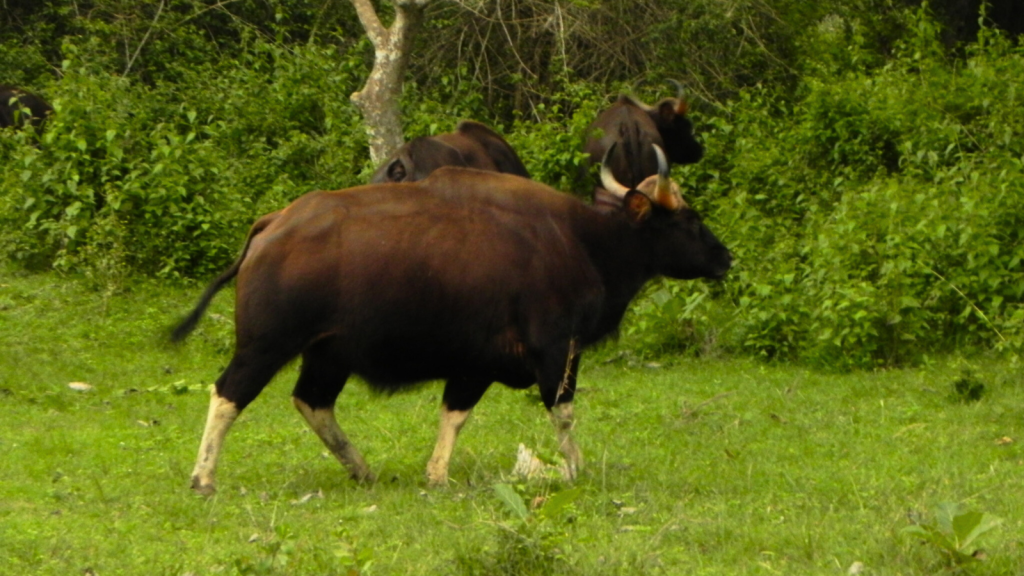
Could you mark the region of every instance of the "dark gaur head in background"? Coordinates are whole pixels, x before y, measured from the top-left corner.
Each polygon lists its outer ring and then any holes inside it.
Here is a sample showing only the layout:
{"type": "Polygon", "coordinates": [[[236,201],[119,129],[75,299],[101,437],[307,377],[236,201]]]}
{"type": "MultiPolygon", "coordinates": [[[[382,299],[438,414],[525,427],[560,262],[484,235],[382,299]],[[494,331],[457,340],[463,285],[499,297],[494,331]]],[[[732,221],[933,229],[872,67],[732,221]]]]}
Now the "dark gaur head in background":
{"type": "Polygon", "coordinates": [[[652,145],[660,145],[670,163],[685,164],[698,162],[703,157],[703,148],[693,135],[693,127],[688,117],[689,105],[685,99],[682,84],[673,80],[677,90],[676,97],[663,99],[652,106],[626,95],[620,95],[614,104],[600,114],[588,129],[588,139],[583,150],[589,154],[592,165],[604,161],[611,169],[617,180],[627,186],[636,186],[646,178],[657,173],[657,159],[652,145]],[[606,155],[614,143],[617,149],[613,155],[606,155]]]}
{"type": "Polygon", "coordinates": [[[676,98],[666,98],[658,103],[658,114],[661,120],[658,124],[663,141],[663,148],[669,162],[680,164],[691,164],[700,161],[703,156],[703,146],[694,138],[692,121],[688,117],[689,105],[685,97],[685,89],[679,81],[670,78],[669,82],[676,86],[677,90],[676,98]]]}

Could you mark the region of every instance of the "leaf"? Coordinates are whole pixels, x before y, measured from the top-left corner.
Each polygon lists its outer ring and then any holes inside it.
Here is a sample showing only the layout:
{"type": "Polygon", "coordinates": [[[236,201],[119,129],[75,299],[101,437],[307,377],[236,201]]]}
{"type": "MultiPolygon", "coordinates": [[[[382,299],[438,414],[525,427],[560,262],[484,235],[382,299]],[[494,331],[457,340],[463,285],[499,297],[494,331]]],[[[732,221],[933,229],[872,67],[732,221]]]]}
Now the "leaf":
{"type": "Polygon", "coordinates": [[[580,495],[582,491],[581,487],[577,487],[554,494],[549,497],[547,501],[539,512],[543,516],[550,519],[556,516],[566,507],[574,502],[580,495]]]}
{"type": "Polygon", "coordinates": [[[921,539],[936,545],[950,555],[952,561],[958,565],[974,562],[980,560],[969,547],[979,537],[1002,523],[1002,519],[988,514],[974,511],[965,511],[958,503],[946,502],[934,506],[935,524],[922,524],[906,527],[901,532],[921,539]]]}
{"type": "Polygon", "coordinates": [[[663,307],[671,298],[671,294],[667,289],[662,288],[656,292],[652,295],[652,299],[658,307],[663,307]]]}
{"type": "Polygon", "coordinates": [[[902,533],[917,538],[935,545],[949,553],[953,553],[956,551],[955,544],[939,530],[933,526],[927,525],[914,525],[906,527],[900,531],[902,533]]]}
{"type": "Polygon", "coordinates": [[[936,505],[933,510],[938,528],[942,533],[954,536],[953,523],[953,519],[961,513],[961,507],[958,503],[950,502],[943,502],[936,505]]]}
{"type": "Polygon", "coordinates": [[[494,484],[494,491],[496,495],[509,511],[523,521],[527,519],[529,512],[525,504],[522,499],[511,486],[504,484],[494,484]]]}
{"type": "Polygon", "coordinates": [[[954,530],[959,543],[960,550],[966,552],[966,549],[981,535],[992,530],[1002,523],[1003,519],[989,514],[972,511],[954,518],[953,523],[954,530]]]}

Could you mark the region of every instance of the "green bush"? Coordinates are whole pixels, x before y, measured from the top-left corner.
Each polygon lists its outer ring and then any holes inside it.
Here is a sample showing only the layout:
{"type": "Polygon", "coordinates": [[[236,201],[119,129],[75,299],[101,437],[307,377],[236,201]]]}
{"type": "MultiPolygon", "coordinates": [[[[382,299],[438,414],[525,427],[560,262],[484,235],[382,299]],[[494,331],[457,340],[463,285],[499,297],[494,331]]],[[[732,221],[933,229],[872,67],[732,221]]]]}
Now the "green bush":
{"type": "Polygon", "coordinates": [[[564,192],[572,192],[589,199],[593,189],[593,182],[588,173],[589,158],[582,150],[587,136],[586,129],[602,109],[608,105],[592,85],[562,77],[560,90],[551,96],[551,105],[540,104],[536,107],[533,118],[520,118],[515,122],[512,133],[508,135],[509,142],[518,152],[533,178],[564,192]]]}
{"type": "Polygon", "coordinates": [[[342,188],[359,183],[367,158],[364,132],[347,97],[363,73],[361,55],[339,60],[332,51],[314,46],[291,49],[258,42],[243,62],[232,61],[184,72],[187,83],[149,86],[104,72],[92,57],[97,46],[66,44],[63,79],[47,91],[56,110],[37,147],[26,135],[8,131],[0,137],[4,164],[16,168],[3,173],[4,204],[0,214],[5,230],[0,247],[8,256],[30,267],[53,266],[60,269],[102,270],[162,276],[208,277],[233,259],[248,226],[258,215],[278,209],[308,190],[342,188]]]}
{"type": "MultiPolygon", "coordinates": [[[[688,194],[736,256],[736,265],[724,285],[725,298],[705,299],[684,315],[671,306],[652,304],[656,291],[637,307],[632,327],[678,334],[679,320],[685,316],[732,317],[718,340],[726,349],[771,358],[802,359],[816,365],[839,368],[884,366],[915,362],[932,352],[961,346],[1018,349],[1024,338],[1024,285],[1022,221],[1024,214],[1024,109],[1015,87],[1024,81],[1024,51],[993,34],[986,34],[964,62],[945,60],[929,25],[915,28],[923,37],[908,38],[891,64],[871,72],[848,72],[839,77],[805,78],[801,99],[792,105],[764,90],[747,91],[720,114],[699,124],[709,154],[701,163],[681,171],[695,185],[688,194]]],[[[683,289],[677,297],[689,302],[706,287],[683,289]]]]}

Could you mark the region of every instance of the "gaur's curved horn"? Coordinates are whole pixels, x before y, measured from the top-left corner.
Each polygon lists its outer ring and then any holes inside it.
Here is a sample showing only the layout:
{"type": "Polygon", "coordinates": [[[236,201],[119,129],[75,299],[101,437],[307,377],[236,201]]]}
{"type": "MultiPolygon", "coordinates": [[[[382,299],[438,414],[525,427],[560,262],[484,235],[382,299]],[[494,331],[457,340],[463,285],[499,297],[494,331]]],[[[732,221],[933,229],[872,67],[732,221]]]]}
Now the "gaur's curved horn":
{"type": "Polygon", "coordinates": [[[685,90],[682,83],[674,79],[667,80],[677,88],[676,100],[677,98],[676,114],[685,115],[688,110],[688,104],[684,98],[685,90]]]}
{"type": "Polygon", "coordinates": [[[681,209],[684,205],[682,198],[677,194],[673,193],[672,188],[672,183],[669,174],[669,166],[663,150],[660,146],[653,144],[654,149],[658,160],[658,175],[653,200],[657,203],[666,208],[673,211],[681,209]]]}
{"type": "Polygon", "coordinates": [[[608,165],[608,161],[618,142],[614,142],[607,150],[602,160],[600,172],[601,183],[604,188],[619,198],[624,198],[630,189],[617,181],[608,165]]]}
{"type": "Polygon", "coordinates": [[[685,92],[683,84],[677,80],[673,79],[667,80],[676,87],[677,93],[676,97],[679,99],[683,98],[685,92]]]}

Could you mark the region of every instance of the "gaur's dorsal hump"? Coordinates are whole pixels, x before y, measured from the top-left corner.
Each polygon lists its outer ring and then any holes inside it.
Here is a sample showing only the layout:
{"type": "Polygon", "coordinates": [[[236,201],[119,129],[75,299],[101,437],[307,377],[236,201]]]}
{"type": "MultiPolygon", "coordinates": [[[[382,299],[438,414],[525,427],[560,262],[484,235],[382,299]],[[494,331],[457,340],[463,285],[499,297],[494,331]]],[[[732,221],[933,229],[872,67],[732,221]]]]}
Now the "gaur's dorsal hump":
{"type": "Polygon", "coordinates": [[[638,107],[644,111],[648,111],[652,110],[652,107],[646,104],[635,97],[631,95],[624,94],[620,94],[616,101],[617,104],[630,105],[638,107]]]}

